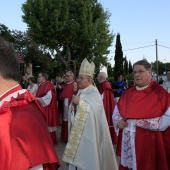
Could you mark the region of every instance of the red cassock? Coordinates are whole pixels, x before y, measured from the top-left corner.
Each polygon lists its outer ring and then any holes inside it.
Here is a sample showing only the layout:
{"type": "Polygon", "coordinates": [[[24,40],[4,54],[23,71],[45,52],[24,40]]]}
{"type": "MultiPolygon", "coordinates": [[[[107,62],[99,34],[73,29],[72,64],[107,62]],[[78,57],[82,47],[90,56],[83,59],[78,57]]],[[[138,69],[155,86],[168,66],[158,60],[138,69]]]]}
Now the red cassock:
{"type": "MultiPolygon", "coordinates": [[[[9,102],[4,102],[0,108],[0,156],[0,170],[26,170],[32,167],[43,164],[45,170],[57,170],[60,165],[59,160],[55,152],[47,127],[44,116],[43,110],[35,98],[29,91],[28,91],[19,95],[15,98],[12,97],[9,102]]],[[[2,95],[1,100],[10,94],[22,89],[21,86],[18,86],[13,89],[9,91],[3,96],[2,95]]]]}
{"type": "MultiPolygon", "coordinates": [[[[57,104],[55,91],[54,86],[51,82],[47,81],[40,85],[40,88],[39,86],[38,90],[36,94],[36,97],[40,97],[40,98],[46,95],[48,91],[51,91],[52,93],[52,98],[50,104],[45,107],[44,106],[45,112],[45,116],[46,122],[49,128],[50,127],[55,127],[60,125],[60,121],[58,112],[58,108],[57,104]]],[[[57,143],[57,139],[56,132],[54,131],[52,132],[50,132],[51,138],[53,142],[53,144],[56,144],[57,143]]]]}
{"type": "MultiPolygon", "coordinates": [[[[118,108],[121,116],[125,119],[148,119],[152,118],[161,117],[166,111],[170,105],[170,95],[158,84],[154,81],[152,81],[149,86],[149,87],[143,90],[136,90],[136,86],[130,87],[121,97],[118,103],[118,108]]],[[[170,170],[170,128],[168,128],[164,131],[153,131],[145,129],[138,127],[136,127],[135,143],[137,170],[170,170]]],[[[124,170],[128,168],[121,167],[120,169],[124,170]]],[[[118,147],[120,150],[120,143],[118,143],[118,147]]]]}
{"type": "Polygon", "coordinates": [[[45,107],[44,106],[45,112],[45,116],[47,124],[50,127],[55,127],[60,125],[60,122],[59,117],[57,104],[56,99],[55,91],[54,86],[51,82],[47,81],[40,85],[40,88],[39,86],[38,90],[36,94],[36,97],[40,97],[40,98],[46,95],[48,91],[51,91],[52,93],[52,98],[50,104],[45,107]]]}
{"type": "MultiPolygon", "coordinates": [[[[72,97],[74,93],[74,91],[73,87],[74,81],[73,82],[64,84],[62,86],[62,91],[60,95],[60,98],[64,100],[64,99],[68,98],[68,107],[71,102],[72,97]]],[[[63,114],[68,114],[67,110],[66,112],[65,110],[64,101],[63,103],[63,113],[62,122],[61,135],[61,139],[62,141],[67,142],[68,140],[68,119],[65,117],[69,117],[63,114]]]]}
{"type": "Polygon", "coordinates": [[[108,124],[111,136],[112,142],[114,145],[117,144],[117,136],[114,129],[112,120],[112,116],[115,105],[114,97],[110,83],[107,81],[103,81],[105,82],[99,83],[98,88],[99,91],[101,95],[104,94],[103,102],[105,111],[108,124]]]}

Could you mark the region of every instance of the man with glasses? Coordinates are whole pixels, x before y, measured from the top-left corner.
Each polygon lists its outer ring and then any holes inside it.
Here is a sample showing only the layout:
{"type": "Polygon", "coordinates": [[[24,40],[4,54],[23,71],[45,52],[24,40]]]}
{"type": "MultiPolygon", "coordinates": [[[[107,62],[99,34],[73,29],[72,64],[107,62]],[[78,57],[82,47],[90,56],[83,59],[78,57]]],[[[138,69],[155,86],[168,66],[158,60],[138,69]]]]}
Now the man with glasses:
{"type": "Polygon", "coordinates": [[[45,112],[45,117],[48,127],[51,137],[52,140],[54,145],[57,143],[57,138],[56,134],[57,126],[61,125],[60,124],[59,116],[58,111],[57,103],[56,98],[54,85],[49,81],[48,80],[48,75],[44,73],[39,73],[37,82],[38,80],[39,87],[36,94],[36,98],[38,99],[44,108],[45,112]]]}
{"type": "Polygon", "coordinates": [[[119,170],[126,170],[130,169],[137,170],[146,170],[150,169],[157,170],[170,170],[170,149],[169,145],[170,141],[170,97],[167,91],[166,91],[156,82],[152,79],[152,75],[151,64],[145,60],[141,60],[134,63],[133,68],[134,77],[135,85],[128,88],[122,96],[121,96],[113,114],[113,121],[117,134],[123,130],[123,132],[119,134],[120,140],[122,137],[122,141],[118,143],[117,147],[120,152],[121,157],[119,170]]]}
{"type": "Polygon", "coordinates": [[[70,133],[68,142],[65,149],[63,157],[63,161],[67,163],[67,169],[72,170],[117,170],[117,164],[112,143],[107,122],[102,100],[101,96],[98,91],[96,87],[93,86],[93,78],[94,70],[95,66],[93,62],[91,63],[88,62],[87,59],[84,59],[81,65],[77,82],[79,89],[77,96],[73,95],[72,102],[69,108],[69,128],[72,128],[70,133]],[[72,105],[77,105],[77,111],[74,116],[74,106],[72,105]]]}
{"type": "Polygon", "coordinates": [[[74,93],[73,84],[74,86],[74,75],[72,71],[67,71],[65,77],[65,84],[64,84],[61,86],[58,87],[61,89],[60,97],[62,101],[63,99],[63,112],[62,119],[61,136],[61,140],[65,142],[69,141],[68,140],[68,108],[71,101],[72,97],[74,93]]]}

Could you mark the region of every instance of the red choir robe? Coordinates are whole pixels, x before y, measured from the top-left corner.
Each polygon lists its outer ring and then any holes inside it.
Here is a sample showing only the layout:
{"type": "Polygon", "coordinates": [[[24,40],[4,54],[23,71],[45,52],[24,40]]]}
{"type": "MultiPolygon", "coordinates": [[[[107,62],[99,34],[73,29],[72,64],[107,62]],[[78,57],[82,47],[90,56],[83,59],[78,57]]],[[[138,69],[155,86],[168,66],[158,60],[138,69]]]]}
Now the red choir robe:
{"type": "MultiPolygon", "coordinates": [[[[70,105],[72,97],[74,93],[74,87],[73,89],[74,82],[74,81],[70,83],[66,83],[62,85],[62,92],[60,94],[60,98],[64,100],[67,98],[68,98],[68,106],[70,105]]],[[[61,136],[61,140],[65,142],[69,141],[68,140],[68,119],[65,119],[64,121],[64,117],[68,117],[69,116],[64,116],[65,109],[64,102],[63,103],[63,110],[62,121],[61,136]]],[[[65,114],[69,114],[67,113],[69,112],[65,113],[65,114]]]]}
{"type": "MultiPolygon", "coordinates": [[[[161,117],[166,111],[170,105],[170,95],[158,84],[153,80],[150,84],[146,89],[142,90],[136,90],[136,86],[130,87],[121,97],[118,103],[118,108],[121,116],[125,119],[148,119],[152,118],[161,117]]],[[[136,158],[137,170],[170,170],[170,126],[164,131],[153,131],[142,128],[136,126],[135,144],[136,158]]],[[[120,170],[124,170],[129,169],[126,167],[120,166],[120,170]]],[[[118,149],[120,149],[120,143],[118,143],[118,149]]]]}
{"type": "Polygon", "coordinates": [[[103,102],[104,108],[106,115],[107,120],[109,128],[112,141],[112,142],[115,146],[117,143],[117,136],[114,129],[112,120],[112,116],[115,105],[114,97],[110,83],[107,81],[103,81],[105,82],[99,83],[98,88],[99,91],[101,95],[104,94],[103,102]]]}
{"type": "Polygon", "coordinates": [[[60,165],[59,160],[55,152],[47,127],[44,116],[43,110],[41,106],[34,97],[31,92],[27,91],[21,94],[18,94],[18,90],[22,90],[22,86],[18,86],[5,93],[2,97],[1,95],[0,101],[12,94],[12,93],[17,92],[16,98],[11,97],[10,101],[6,101],[1,105],[0,110],[0,156],[0,170],[26,170],[35,166],[43,164],[44,170],[57,170],[60,165]]]}
{"type": "MultiPolygon", "coordinates": [[[[48,127],[55,127],[60,125],[60,121],[58,112],[58,108],[57,104],[55,91],[54,86],[51,82],[47,81],[45,82],[39,86],[38,91],[37,89],[36,97],[40,98],[46,95],[48,91],[51,91],[52,93],[52,98],[50,104],[44,107],[45,111],[45,117],[47,124],[48,127]]],[[[52,132],[50,132],[51,137],[54,144],[57,143],[56,139],[57,141],[56,132],[54,131],[52,132]]]]}

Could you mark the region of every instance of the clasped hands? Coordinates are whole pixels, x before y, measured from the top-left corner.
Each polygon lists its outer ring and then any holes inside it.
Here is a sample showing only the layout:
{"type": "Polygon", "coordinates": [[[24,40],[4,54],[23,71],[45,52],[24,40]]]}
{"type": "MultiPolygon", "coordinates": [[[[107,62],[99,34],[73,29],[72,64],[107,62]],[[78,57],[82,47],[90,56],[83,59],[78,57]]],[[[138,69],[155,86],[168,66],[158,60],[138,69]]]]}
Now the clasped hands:
{"type": "Polygon", "coordinates": [[[72,98],[72,103],[78,105],[80,100],[81,99],[77,96],[73,95],[72,98]]]}

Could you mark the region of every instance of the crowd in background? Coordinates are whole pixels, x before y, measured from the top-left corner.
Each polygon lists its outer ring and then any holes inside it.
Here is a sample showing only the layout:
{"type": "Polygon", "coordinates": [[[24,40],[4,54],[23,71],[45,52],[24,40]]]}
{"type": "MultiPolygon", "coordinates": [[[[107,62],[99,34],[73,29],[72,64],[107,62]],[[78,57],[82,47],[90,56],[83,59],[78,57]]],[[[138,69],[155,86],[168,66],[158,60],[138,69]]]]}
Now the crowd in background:
{"type": "Polygon", "coordinates": [[[118,170],[116,156],[120,156],[119,166],[119,170],[146,170],[150,169],[157,170],[170,170],[170,146],[169,148],[170,137],[170,70],[167,70],[167,79],[164,81],[161,80],[157,83],[153,78],[151,64],[145,60],[140,60],[133,64],[133,71],[134,81],[129,87],[126,79],[120,74],[113,83],[107,82],[107,74],[104,72],[99,72],[97,76],[98,83],[96,88],[94,84],[94,76],[95,64],[89,61],[85,58],[82,62],[77,79],[72,71],[67,71],[63,77],[57,77],[51,80],[46,73],[39,73],[37,78],[24,76],[20,79],[19,63],[16,57],[15,51],[12,45],[0,38],[0,106],[0,118],[1,124],[0,129],[1,133],[0,142],[0,154],[4,156],[0,158],[0,169],[19,169],[24,170],[28,169],[37,170],[56,170],[60,167],[60,162],[53,146],[58,143],[56,133],[57,127],[61,125],[61,134],[60,138],[66,145],[62,159],[66,164],[66,170],[90,170],[94,169],[101,170],[118,170]],[[116,145],[116,154],[114,150],[113,145],[116,145]]]}
{"type": "MultiPolygon", "coordinates": [[[[54,97],[57,103],[57,114],[59,115],[60,123],[61,127],[62,125],[61,132],[61,140],[65,142],[69,141],[68,140],[68,116],[67,111],[68,113],[68,108],[71,102],[72,96],[74,94],[73,85],[75,77],[72,71],[67,71],[62,77],[58,76],[54,78],[47,78],[46,82],[47,81],[54,86],[55,97],[54,97]]],[[[133,79],[131,83],[122,75],[119,75],[113,82],[109,82],[114,98],[114,102],[118,104],[119,99],[124,92],[125,92],[128,87],[136,85],[135,84],[133,79]]],[[[37,91],[41,84],[41,83],[38,82],[38,77],[29,77],[27,80],[26,76],[22,76],[20,84],[21,85],[23,89],[27,89],[28,90],[36,97],[36,95],[37,91]]],[[[169,93],[170,91],[170,72],[168,69],[167,72],[167,78],[165,82],[161,77],[159,80],[158,84],[159,84],[166,89],[169,93]]],[[[106,78],[105,79],[106,81],[107,77],[107,73],[102,72],[104,73],[99,73],[106,78]]],[[[98,82],[100,85],[99,81],[98,82]]],[[[78,89],[76,92],[77,93],[78,89]]]]}

